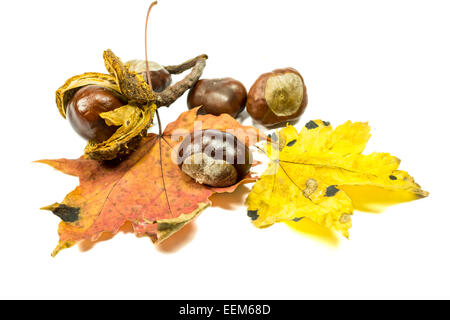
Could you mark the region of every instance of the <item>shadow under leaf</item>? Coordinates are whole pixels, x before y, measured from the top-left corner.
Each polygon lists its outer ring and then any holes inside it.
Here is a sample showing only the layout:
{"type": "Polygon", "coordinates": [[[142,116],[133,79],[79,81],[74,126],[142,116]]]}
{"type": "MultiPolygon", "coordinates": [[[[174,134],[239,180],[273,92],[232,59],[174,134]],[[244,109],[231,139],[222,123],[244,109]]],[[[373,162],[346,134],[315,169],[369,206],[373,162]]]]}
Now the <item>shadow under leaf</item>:
{"type": "Polygon", "coordinates": [[[134,233],[134,230],[132,225],[131,222],[126,222],[119,230],[116,234],[114,234],[107,232],[102,233],[102,234],[98,239],[94,241],[88,240],[82,240],[78,245],[78,247],[81,252],[85,252],[90,250],[98,243],[112,239],[117,233],[122,233],[126,234],[130,233],[134,233]]]}
{"type": "Polygon", "coordinates": [[[159,252],[166,253],[175,253],[181,249],[193,240],[197,231],[197,227],[194,221],[189,223],[177,232],[172,235],[167,239],[155,247],[159,252]]]}
{"type": "Polygon", "coordinates": [[[340,240],[337,234],[333,231],[318,224],[307,218],[304,218],[298,222],[290,221],[284,222],[288,227],[296,232],[313,239],[322,243],[330,246],[336,248],[339,246],[340,240]]]}
{"type": "Polygon", "coordinates": [[[212,203],[212,207],[218,207],[227,210],[234,210],[244,205],[245,204],[245,200],[250,190],[246,185],[240,185],[234,192],[230,193],[217,193],[211,196],[210,199],[212,203]]]}

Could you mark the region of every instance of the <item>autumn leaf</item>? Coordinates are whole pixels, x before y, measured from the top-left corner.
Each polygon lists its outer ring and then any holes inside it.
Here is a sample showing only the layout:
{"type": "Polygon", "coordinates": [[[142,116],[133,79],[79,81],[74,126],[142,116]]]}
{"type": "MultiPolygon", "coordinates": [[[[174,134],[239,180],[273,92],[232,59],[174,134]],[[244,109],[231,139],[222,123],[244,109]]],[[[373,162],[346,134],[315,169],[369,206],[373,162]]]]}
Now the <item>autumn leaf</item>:
{"type": "Polygon", "coordinates": [[[184,113],[174,122],[168,125],[162,136],[151,134],[143,138],[140,147],[125,160],[117,164],[104,163],[82,158],[74,160],[63,159],[37,161],[49,165],[64,173],[79,177],[80,185],[65,197],[64,201],[42,208],[49,210],[62,219],[58,231],[60,240],[58,245],[51,255],[55,256],[61,249],[67,248],[84,239],[95,241],[104,232],[115,234],[124,223],[131,222],[137,235],[148,235],[156,244],[162,241],[191,221],[211,203],[209,197],[215,193],[233,192],[239,184],[256,181],[250,174],[242,181],[235,185],[225,188],[212,188],[197,183],[181,171],[173,159],[177,145],[185,135],[199,128],[225,130],[235,132],[236,136],[249,145],[264,137],[256,128],[243,126],[230,116],[197,115],[197,108],[184,113]]]}
{"type": "Polygon", "coordinates": [[[368,123],[353,123],[349,121],[333,130],[329,123],[317,120],[309,122],[299,133],[290,125],[271,136],[271,143],[266,143],[264,151],[271,160],[266,171],[255,184],[247,199],[248,214],[256,227],[266,227],[278,222],[298,222],[305,217],[323,226],[336,230],[348,238],[352,215],[354,209],[366,211],[381,211],[385,206],[426,197],[428,193],[421,188],[407,172],[398,170],[400,160],[387,153],[374,153],[367,155],[362,154],[370,137],[368,123]]]}

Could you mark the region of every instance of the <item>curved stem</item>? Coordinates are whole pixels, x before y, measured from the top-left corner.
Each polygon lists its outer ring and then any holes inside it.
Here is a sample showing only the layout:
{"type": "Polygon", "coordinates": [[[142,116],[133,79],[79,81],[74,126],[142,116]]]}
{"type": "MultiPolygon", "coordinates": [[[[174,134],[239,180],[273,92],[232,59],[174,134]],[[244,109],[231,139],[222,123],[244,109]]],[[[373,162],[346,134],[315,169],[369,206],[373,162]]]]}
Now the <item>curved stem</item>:
{"type": "Polygon", "coordinates": [[[195,66],[195,65],[199,59],[208,59],[208,57],[205,53],[196,57],[186,61],[181,64],[177,65],[165,66],[163,67],[171,74],[179,74],[195,66]]]}
{"type": "Polygon", "coordinates": [[[148,58],[147,34],[149,17],[151,10],[157,3],[157,1],[153,1],[155,2],[152,2],[148,9],[147,14],[145,26],[145,56],[146,68],[147,78],[147,82],[149,86],[151,91],[153,90],[152,88],[151,79],[148,62],[148,58]]]}
{"type": "Polygon", "coordinates": [[[192,66],[192,71],[183,79],[159,93],[155,93],[156,97],[156,104],[158,107],[171,105],[174,102],[186,92],[186,91],[194,86],[201,76],[206,65],[207,55],[201,55],[182,64],[178,66],[172,66],[168,67],[171,73],[178,73],[182,72],[192,66]]]}

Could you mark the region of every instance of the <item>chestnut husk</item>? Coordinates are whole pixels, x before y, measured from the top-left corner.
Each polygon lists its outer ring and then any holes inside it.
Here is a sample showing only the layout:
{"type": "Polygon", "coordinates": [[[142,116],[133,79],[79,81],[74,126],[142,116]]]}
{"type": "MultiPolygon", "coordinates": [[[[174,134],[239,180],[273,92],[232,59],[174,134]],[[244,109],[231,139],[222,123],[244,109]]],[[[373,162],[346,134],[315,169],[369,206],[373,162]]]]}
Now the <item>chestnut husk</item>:
{"type": "Polygon", "coordinates": [[[191,72],[184,79],[160,92],[154,92],[146,82],[141,74],[131,70],[110,50],[106,50],[103,54],[105,66],[110,74],[96,73],[87,73],[69,78],[56,92],[56,104],[61,115],[66,119],[67,104],[77,90],[84,86],[95,85],[113,90],[129,103],[115,110],[99,114],[109,125],[119,127],[115,133],[107,140],[101,142],[89,141],[84,151],[85,158],[103,161],[123,158],[136,149],[142,137],[146,135],[148,129],[152,124],[155,111],[158,107],[170,105],[197,82],[201,75],[206,64],[207,55],[201,55],[179,65],[171,66],[164,68],[170,73],[180,73],[188,69],[192,68],[191,72]]]}

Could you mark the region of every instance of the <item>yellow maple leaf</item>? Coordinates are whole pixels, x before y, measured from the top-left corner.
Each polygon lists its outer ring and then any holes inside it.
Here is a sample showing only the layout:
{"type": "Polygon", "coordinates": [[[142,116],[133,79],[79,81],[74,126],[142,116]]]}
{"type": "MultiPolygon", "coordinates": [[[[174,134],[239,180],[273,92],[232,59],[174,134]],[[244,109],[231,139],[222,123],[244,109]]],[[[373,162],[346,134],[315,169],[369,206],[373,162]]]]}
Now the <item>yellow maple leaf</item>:
{"type": "Polygon", "coordinates": [[[305,217],[325,227],[335,230],[348,238],[352,215],[354,209],[365,211],[378,212],[390,205],[426,197],[428,193],[422,189],[407,172],[398,170],[400,160],[387,153],[374,153],[367,155],[362,154],[370,135],[370,127],[365,123],[348,121],[334,130],[328,122],[317,120],[309,122],[300,132],[290,125],[271,136],[271,142],[265,145],[265,152],[271,160],[267,169],[253,187],[247,199],[248,214],[256,227],[267,227],[277,222],[298,222],[305,217]]]}

